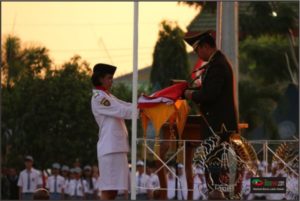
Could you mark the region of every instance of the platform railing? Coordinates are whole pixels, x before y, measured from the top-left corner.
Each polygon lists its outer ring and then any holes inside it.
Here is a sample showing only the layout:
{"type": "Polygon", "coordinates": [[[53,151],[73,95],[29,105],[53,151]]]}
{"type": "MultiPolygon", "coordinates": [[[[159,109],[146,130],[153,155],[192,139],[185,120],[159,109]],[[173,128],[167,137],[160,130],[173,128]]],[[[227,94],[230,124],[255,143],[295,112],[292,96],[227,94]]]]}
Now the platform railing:
{"type": "MultiPolygon", "coordinates": [[[[159,155],[155,153],[154,148],[150,147],[151,142],[153,145],[156,139],[150,139],[138,138],[137,140],[137,144],[143,144],[145,150],[147,150],[148,151],[144,151],[144,164],[146,164],[148,156],[151,153],[153,158],[154,157],[161,162],[162,165],[156,169],[154,173],[156,173],[165,167],[166,169],[178,179],[179,179],[175,172],[169,167],[168,163],[169,163],[176,158],[180,154],[182,154],[184,167],[186,166],[185,161],[185,152],[187,144],[187,142],[197,142],[201,144],[202,140],[187,140],[165,139],[161,139],[157,140],[161,143],[162,142],[175,142],[178,144],[182,144],[182,146],[176,148],[178,149],[168,157],[164,162],[159,155]]],[[[288,164],[289,162],[284,161],[281,157],[277,155],[275,151],[269,145],[273,145],[285,143],[295,143],[299,144],[299,140],[298,139],[294,139],[292,140],[248,140],[247,142],[251,144],[252,145],[260,145],[262,149],[258,149],[257,154],[260,154],[260,152],[263,152],[263,156],[262,160],[267,161],[269,160],[270,154],[278,159],[283,164],[285,168],[287,168],[296,175],[299,176],[299,173],[296,171],[288,164]]],[[[291,160],[295,160],[298,158],[299,161],[299,155],[297,155],[291,160]]],[[[268,171],[266,166],[265,170],[265,174],[268,171]]],[[[193,191],[193,189],[186,189],[189,191],[193,191]]],[[[181,190],[179,189],[172,189],[175,190],[181,190]]],[[[145,166],[144,168],[146,168],[146,165],[145,166]]]]}

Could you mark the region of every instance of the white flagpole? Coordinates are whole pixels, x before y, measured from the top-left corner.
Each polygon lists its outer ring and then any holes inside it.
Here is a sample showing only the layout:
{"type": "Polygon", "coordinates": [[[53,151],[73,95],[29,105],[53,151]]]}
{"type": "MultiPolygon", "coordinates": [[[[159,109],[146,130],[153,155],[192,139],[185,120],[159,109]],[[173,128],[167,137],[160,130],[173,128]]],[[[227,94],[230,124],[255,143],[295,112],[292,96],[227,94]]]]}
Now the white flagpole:
{"type": "MultiPolygon", "coordinates": [[[[238,1],[221,1],[217,3],[217,28],[216,39],[218,48],[222,50],[230,60],[232,65],[235,78],[236,89],[235,94],[235,100],[237,105],[237,109],[238,110],[238,33],[239,35],[238,28],[238,1]]],[[[230,174],[229,182],[230,184],[234,183],[234,175],[230,174]]],[[[234,191],[230,191],[230,196],[234,195],[234,191]]],[[[229,171],[234,171],[236,167],[233,168],[229,171]]],[[[238,115],[240,113],[237,111],[238,115]]]]}
{"type": "Polygon", "coordinates": [[[136,0],[134,2],[134,21],[133,42],[133,68],[132,93],[132,112],[133,110],[132,117],[132,126],[131,153],[131,165],[132,163],[131,170],[131,200],[136,200],[136,157],[137,147],[136,143],[137,135],[137,95],[138,73],[138,22],[139,12],[138,1],[136,0]]]}
{"type": "Polygon", "coordinates": [[[216,36],[217,47],[224,52],[231,62],[233,69],[236,84],[235,99],[237,106],[237,110],[239,111],[238,102],[238,81],[239,79],[238,74],[239,70],[238,63],[238,33],[239,35],[238,26],[238,1],[217,1],[217,18],[216,29],[217,31],[216,36]]]}

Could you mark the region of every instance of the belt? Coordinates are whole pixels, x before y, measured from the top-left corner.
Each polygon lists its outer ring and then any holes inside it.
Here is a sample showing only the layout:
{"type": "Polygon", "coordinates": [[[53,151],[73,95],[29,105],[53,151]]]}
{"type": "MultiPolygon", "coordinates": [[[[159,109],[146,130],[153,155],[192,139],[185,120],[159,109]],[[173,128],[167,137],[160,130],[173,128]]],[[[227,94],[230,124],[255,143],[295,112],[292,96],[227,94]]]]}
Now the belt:
{"type": "Polygon", "coordinates": [[[147,193],[139,193],[136,195],[147,195],[147,193]]]}

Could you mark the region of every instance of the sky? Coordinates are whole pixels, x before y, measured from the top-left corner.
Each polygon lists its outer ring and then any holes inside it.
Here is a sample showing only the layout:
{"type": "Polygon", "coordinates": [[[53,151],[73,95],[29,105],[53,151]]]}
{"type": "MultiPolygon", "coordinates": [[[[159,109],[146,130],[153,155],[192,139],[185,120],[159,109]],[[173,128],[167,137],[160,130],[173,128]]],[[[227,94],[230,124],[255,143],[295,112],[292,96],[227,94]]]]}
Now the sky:
{"type": "MultiPolygon", "coordinates": [[[[76,54],[80,55],[83,59],[89,62],[91,67],[100,62],[116,65],[118,69],[115,76],[119,76],[132,72],[133,64],[133,24],[134,2],[2,2],[1,5],[1,36],[4,37],[10,34],[18,36],[24,46],[38,45],[47,47],[50,51],[50,57],[57,66],[67,61],[76,54]]],[[[152,65],[152,56],[154,47],[158,38],[159,24],[164,20],[169,20],[177,23],[182,30],[186,32],[186,28],[199,11],[198,9],[174,2],[139,2],[139,15],[138,68],[140,69],[152,65]]],[[[191,47],[187,47],[189,52],[191,47]]]]}

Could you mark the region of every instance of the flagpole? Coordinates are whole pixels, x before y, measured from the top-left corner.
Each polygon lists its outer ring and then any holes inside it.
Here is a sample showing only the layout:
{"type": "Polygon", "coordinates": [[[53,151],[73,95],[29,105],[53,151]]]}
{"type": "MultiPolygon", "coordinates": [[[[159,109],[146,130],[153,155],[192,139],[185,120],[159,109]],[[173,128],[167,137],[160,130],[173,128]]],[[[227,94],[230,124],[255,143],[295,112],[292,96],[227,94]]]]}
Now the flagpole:
{"type": "Polygon", "coordinates": [[[239,68],[238,67],[238,36],[239,32],[238,27],[238,1],[218,1],[217,28],[217,42],[219,46],[218,48],[222,50],[226,55],[232,64],[234,77],[235,77],[235,87],[236,85],[235,94],[235,100],[237,108],[237,114],[239,114],[238,93],[239,68]]]}
{"type": "MultiPolygon", "coordinates": [[[[217,3],[217,31],[216,35],[217,43],[218,48],[222,50],[227,56],[231,62],[233,68],[233,72],[235,79],[235,86],[236,86],[235,90],[234,97],[237,109],[237,114],[239,114],[238,99],[238,42],[238,1],[221,1],[217,3]]],[[[234,175],[230,174],[229,180],[229,184],[233,184],[235,180],[234,175]]],[[[234,195],[234,191],[230,191],[230,196],[234,195]]]]}
{"type": "Polygon", "coordinates": [[[137,93],[138,75],[137,70],[138,72],[138,22],[139,12],[138,1],[136,0],[134,2],[134,20],[133,41],[133,66],[132,95],[132,126],[131,153],[131,165],[132,163],[131,170],[131,200],[136,200],[136,157],[137,147],[136,143],[137,135],[137,93]]]}

